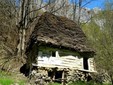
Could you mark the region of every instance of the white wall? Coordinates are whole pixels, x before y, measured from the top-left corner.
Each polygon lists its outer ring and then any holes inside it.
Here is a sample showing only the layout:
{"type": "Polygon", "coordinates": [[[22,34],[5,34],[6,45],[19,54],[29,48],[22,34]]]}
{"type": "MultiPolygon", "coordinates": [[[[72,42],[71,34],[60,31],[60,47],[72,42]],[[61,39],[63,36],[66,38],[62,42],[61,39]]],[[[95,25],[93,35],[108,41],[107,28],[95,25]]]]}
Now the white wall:
{"type": "MultiPolygon", "coordinates": [[[[59,51],[56,51],[56,57],[52,57],[52,56],[49,57],[45,56],[41,56],[42,54],[42,52],[39,52],[38,54],[37,61],[37,65],[41,67],[54,67],[63,68],[78,69],[78,70],[82,69],[83,70],[84,69],[83,64],[83,58],[78,58],[80,57],[76,56],[77,57],[69,55],[65,56],[61,56],[61,58],[58,52],[59,51]]],[[[89,58],[88,61],[89,71],[94,71],[94,69],[93,58],[89,58]]]]}

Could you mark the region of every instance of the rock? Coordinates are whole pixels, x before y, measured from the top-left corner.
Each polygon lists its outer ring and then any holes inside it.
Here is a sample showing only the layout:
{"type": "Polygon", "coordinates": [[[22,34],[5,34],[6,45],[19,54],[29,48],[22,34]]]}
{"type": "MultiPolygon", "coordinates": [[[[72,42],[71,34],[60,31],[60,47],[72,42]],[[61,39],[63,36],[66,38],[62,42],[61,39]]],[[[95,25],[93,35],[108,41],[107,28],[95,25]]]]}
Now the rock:
{"type": "MultiPolygon", "coordinates": [[[[81,71],[76,70],[72,70],[68,73],[67,78],[67,82],[73,81],[71,82],[80,81],[89,81],[89,78],[88,80],[89,76],[92,77],[88,74],[90,73],[86,73],[81,71]]],[[[90,79],[91,79],[91,78],[90,77],[90,79]]]]}

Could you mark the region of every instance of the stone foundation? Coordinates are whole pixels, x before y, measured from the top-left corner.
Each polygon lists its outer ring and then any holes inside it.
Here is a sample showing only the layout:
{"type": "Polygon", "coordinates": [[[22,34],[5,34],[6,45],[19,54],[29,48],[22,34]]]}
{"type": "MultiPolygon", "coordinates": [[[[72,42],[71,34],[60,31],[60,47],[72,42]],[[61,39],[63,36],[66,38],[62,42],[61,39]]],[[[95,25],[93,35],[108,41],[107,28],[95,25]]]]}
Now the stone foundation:
{"type": "Polygon", "coordinates": [[[31,78],[34,82],[38,84],[38,83],[42,83],[43,81],[44,85],[47,85],[47,83],[52,82],[60,82],[58,83],[66,82],[64,83],[79,81],[88,81],[92,80],[92,78],[90,74],[91,73],[85,72],[84,72],[77,70],[64,69],[50,68],[52,69],[40,68],[36,71],[37,70],[33,70],[31,74],[31,78]],[[51,75],[48,73],[51,72],[51,75]]]}

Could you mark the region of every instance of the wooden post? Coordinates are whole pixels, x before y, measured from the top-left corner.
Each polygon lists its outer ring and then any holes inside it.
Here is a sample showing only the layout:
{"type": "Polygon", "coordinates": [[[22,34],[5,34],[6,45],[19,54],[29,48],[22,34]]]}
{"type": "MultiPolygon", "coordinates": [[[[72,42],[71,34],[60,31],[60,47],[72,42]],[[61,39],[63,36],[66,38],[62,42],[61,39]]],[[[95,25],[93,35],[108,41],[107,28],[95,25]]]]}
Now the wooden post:
{"type": "Polygon", "coordinates": [[[65,68],[62,73],[62,85],[66,85],[65,74],[65,68]]]}
{"type": "Polygon", "coordinates": [[[56,80],[55,79],[55,75],[56,71],[54,70],[53,69],[53,74],[52,81],[56,80]]]}
{"type": "Polygon", "coordinates": [[[57,68],[52,68],[53,73],[52,74],[52,83],[55,79],[55,75],[57,70],[57,68]]]}

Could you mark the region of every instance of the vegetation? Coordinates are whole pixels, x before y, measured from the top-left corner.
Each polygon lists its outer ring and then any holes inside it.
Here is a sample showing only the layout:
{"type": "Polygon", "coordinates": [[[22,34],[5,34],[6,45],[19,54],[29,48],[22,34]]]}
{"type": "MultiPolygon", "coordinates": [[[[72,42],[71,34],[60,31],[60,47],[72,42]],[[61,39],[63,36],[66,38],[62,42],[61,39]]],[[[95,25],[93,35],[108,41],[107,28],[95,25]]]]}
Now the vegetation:
{"type": "MultiPolygon", "coordinates": [[[[92,81],[88,82],[79,81],[75,82],[71,82],[66,85],[110,85],[112,84],[107,84],[95,83],[92,81]]],[[[48,85],[62,85],[59,83],[51,83],[48,85]]]]}
{"type": "Polygon", "coordinates": [[[14,81],[10,79],[5,78],[1,78],[3,79],[0,79],[0,84],[3,85],[10,85],[14,83],[14,81]]]}
{"type": "Polygon", "coordinates": [[[96,51],[95,60],[97,68],[97,69],[99,72],[103,72],[108,74],[111,80],[112,84],[113,85],[113,67],[112,69],[113,63],[113,55],[112,57],[113,53],[113,22],[112,17],[113,19],[113,14],[112,9],[113,11],[113,5],[111,1],[113,0],[107,0],[105,7],[105,10],[101,11],[97,14],[93,15],[95,16],[92,20],[91,22],[84,26],[87,26],[85,27],[84,27],[84,31],[86,34],[89,40],[89,41],[93,47],[94,47],[96,51]]]}
{"type": "Polygon", "coordinates": [[[16,73],[15,75],[11,73],[7,72],[9,73],[2,71],[0,71],[0,85],[7,85],[16,84],[16,83],[20,85],[25,85],[26,82],[24,78],[23,80],[21,79],[17,79],[16,77],[16,73]]]}
{"type": "Polygon", "coordinates": [[[49,85],[62,85],[59,83],[49,83],[49,85]]]}
{"type": "Polygon", "coordinates": [[[0,71],[0,84],[3,85],[9,85],[14,83],[14,81],[11,77],[10,79],[10,74],[3,71],[0,71]]]}
{"type": "Polygon", "coordinates": [[[79,82],[74,82],[67,85],[112,85],[110,84],[103,84],[90,82],[83,82],[77,81],[79,82]]]}

